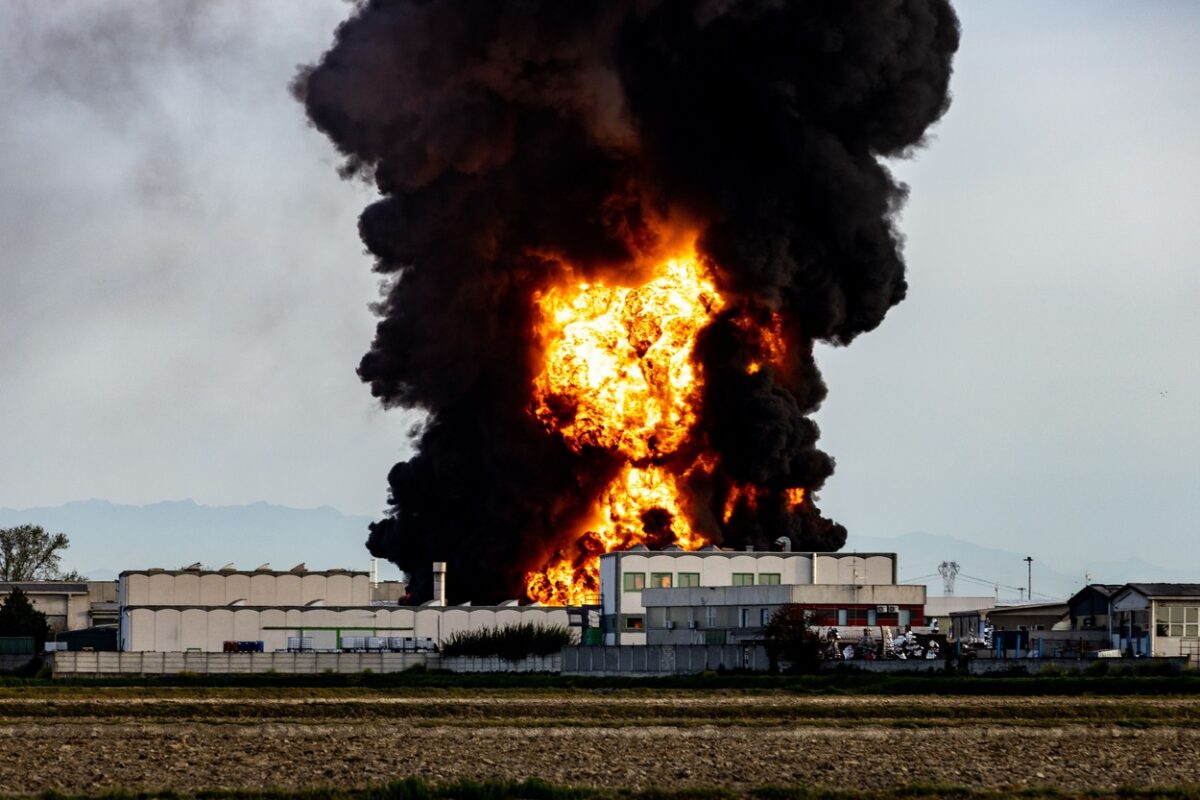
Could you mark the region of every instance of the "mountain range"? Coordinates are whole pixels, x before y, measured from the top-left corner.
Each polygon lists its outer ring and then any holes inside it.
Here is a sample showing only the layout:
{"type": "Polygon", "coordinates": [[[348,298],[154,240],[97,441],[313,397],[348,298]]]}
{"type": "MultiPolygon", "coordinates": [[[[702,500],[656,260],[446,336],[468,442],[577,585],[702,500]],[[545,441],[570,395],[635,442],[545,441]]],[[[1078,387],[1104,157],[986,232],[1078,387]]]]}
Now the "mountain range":
{"type": "MultiPolygon", "coordinates": [[[[160,567],[171,569],[196,562],[215,568],[232,562],[238,569],[251,569],[268,562],[274,569],[288,569],[303,561],[311,570],[338,567],[369,570],[371,559],[364,546],[371,517],[347,514],[329,506],[301,509],[260,502],[233,506],[207,506],[189,499],[134,506],[94,499],[50,507],[20,509],[0,508],[0,528],[32,523],[68,535],[71,543],[63,558],[63,569],[75,569],[93,579],[113,579],[121,570],[160,567]]],[[[960,596],[992,596],[1017,600],[1030,577],[1023,557],[1032,556],[1033,599],[1065,598],[1089,582],[1105,583],[1146,582],[1193,582],[1200,576],[1149,563],[1137,557],[1121,561],[1088,558],[1085,553],[1076,563],[1045,562],[1035,553],[1023,553],[982,545],[951,536],[914,532],[895,537],[850,536],[844,551],[898,553],[900,582],[927,584],[930,596],[943,595],[943,581],[937,566],[944,561],[960,565],[953,592],[960,596]]],[[[398,579],[401,573],[393,564],[379,562],[381,579],[398,579]]]]}

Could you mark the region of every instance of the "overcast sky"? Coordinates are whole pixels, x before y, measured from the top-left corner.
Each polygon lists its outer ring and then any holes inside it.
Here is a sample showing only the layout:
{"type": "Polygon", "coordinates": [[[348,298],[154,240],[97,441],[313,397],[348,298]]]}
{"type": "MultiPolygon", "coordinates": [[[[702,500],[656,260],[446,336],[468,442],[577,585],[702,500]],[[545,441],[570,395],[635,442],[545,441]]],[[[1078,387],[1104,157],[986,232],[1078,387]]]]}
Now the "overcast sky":
{"type": "MultiPolygon", "coordinates": [[[[349,6],[339,0],[231,2],[55,2],[4,0],[0,10],[0,506],[27,507],[94,497],[136,504],[189,497],[212,505],[258,501],[376,515],[385,507],[386,471],[405,451],[406,414],[377,409],[353,372],[372,335],[376,284],[354,226],[372,190],[336,178],[337,158],[286,91],[297,65],[320,56],[349,6]]],[[[1200,4],[1184,2],[974,1],[957,3],[964,30],[952,85],[953,105],[924,150],[894,168],[912,189],[903,219],[911,294],[877,330],[844,349],[819,349],[830,392],[818,419],[839,469],[821,495],[823,509],[857,533],[887,536],[922,530],[1027,552],[1050,563],[1090,549],[1200,570],[1200,354],[1200,4]]]]}

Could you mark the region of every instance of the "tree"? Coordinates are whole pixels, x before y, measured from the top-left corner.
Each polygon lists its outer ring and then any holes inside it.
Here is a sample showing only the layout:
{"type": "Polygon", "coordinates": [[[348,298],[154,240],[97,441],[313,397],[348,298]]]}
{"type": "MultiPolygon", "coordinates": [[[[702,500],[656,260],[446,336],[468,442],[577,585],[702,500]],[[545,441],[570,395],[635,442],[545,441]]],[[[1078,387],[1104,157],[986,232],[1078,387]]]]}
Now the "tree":
{"type": "Polygon", "coordinates": [[[785,604],[776,609],[764,630],[764,637],[773,672],[783,663],[790,672],[814,672],[821,658],[821,644],[819,634],[810,627],[805,609],[797,604],[785,604]]]}
{"type": "Polygon", "coordinates": [[[62,533],[50,533],[38,525],[22,525],[16,527],[0,529],[0,581],[21,581],[55,579],[60,577],[59,568],[61,552],[69,547],[68,537],[62,533]]]}
{"type": "Polygon", "coordinates": [[[28,598],[21,589],[15,587],[0,605],[0,636],[28,636],[34,638],[36,651],[40,652],[49,633],[49,626],[45,614],[34,609],[28,598]]]}

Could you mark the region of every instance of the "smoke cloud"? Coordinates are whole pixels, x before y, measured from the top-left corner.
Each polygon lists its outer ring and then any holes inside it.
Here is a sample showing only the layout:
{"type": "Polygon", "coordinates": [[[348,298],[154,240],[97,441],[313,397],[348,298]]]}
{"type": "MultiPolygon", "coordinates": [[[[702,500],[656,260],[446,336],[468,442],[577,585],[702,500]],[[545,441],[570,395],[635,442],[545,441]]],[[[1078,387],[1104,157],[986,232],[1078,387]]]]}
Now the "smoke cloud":
{"type": "MultiPolygon", "coordinates": [[[[621,280],[655,240],[654,220],[681,219],[700,231],[699,251],[710,260],[727,307],[702,334],[695,354],[705,385],[698,435],[720,458],[716,472],[686,487],[688,513],[697,528],[724,545],[764,548],[784,534],[800,549],[838,549],[846,530],[821,515],[811,496],[833,472],[834,460],[817,448],[818,428],[810,417],[827,393],[811,351],[816,340],[845,344],[877,326],[907,291],[896,216],[907,192],[880,161],[921,146],[926,129],[947,110],[951,61],[960,39],[957,19],[947,0],[573,0],[374,0],[360,4],[318,63],[303,70],[293,87],[312,121],[345,156],[342,175],[373,179],[382,196],[360,218],[360,234],[386,281],[375,339],[358,372],[384,405],[426,410],[414,457],[389,473],[391,514],[372,526],[368,548],[412,574],[417,597],[428,596],[428,562],[449,561],[451,600],[488,601],[521,595],[524,575],[558,547],[617,468],[606,453],[573,452],[529,413],[535,354],[533,293],[561,279],[564,261],[581,277],[621,280]],[[751,374],[744,368],[770,325],[778,325],[787,347],[779,363],[751,374]],[[722,511],[737,484],[758,487],[756,502],[739,501],[726,521],[722,511]],[[791,486],[807,489],[807,501],[796,507],[782,492],[791,486]]],[[[650,513],[646,530],[662,524],[650,513]]]]}

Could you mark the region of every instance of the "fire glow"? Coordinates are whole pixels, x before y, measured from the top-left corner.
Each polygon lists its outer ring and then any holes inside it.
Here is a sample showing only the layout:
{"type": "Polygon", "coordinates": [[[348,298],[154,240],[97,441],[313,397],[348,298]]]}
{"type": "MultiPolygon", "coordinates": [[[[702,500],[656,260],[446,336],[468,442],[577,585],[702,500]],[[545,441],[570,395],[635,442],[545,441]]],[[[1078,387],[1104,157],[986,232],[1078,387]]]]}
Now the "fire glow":
{"type": "Polygon", "coordinates": [[[676,544],[686,549],[697,549],[710,541],[691,526],[679,501],[678,481],[706,463],[701,454],[679,468],[676,454],[691,437],[698,416],[701,382],[692,358],[697,335],[725,305],[708,272],[693,250],[662,261],[650,279],[638,287],[615,287],[585,283],[548,289],[534,297],[541,317],[538,336],[545,350],[541,370],[534,379],[535,416],[552,432],[558,434],[576,453],[592,446],[621,457],[627,462],[597,498],[592,517],[575,538],[576,552],[556,554],[545,566],[526,575],[526,592],[531,599],[548,604],[579,604],[598,591],[599,554],[640,544],[676,544]]]}

